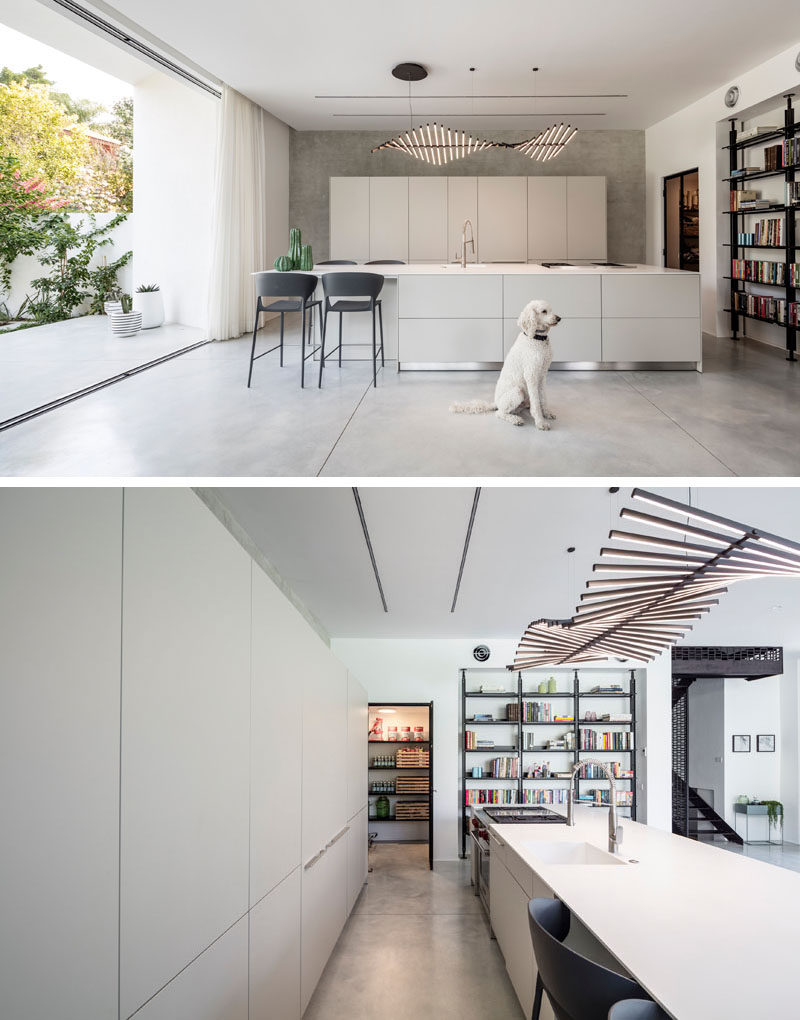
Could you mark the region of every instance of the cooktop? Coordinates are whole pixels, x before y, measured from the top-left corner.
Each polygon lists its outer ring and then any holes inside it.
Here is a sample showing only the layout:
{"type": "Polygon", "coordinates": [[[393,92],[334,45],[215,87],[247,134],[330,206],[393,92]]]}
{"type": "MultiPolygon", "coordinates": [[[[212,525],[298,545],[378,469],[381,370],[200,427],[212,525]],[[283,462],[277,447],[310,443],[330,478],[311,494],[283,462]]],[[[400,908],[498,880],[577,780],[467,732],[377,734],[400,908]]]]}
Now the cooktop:
{"type": "Polygon", "coordinates": [[[535,823],[566,823],[565,816],[548,808],[539,806],[510,806],[508,807],[486,807],[482,808],[484,814],[493,821],[502,824],[535,823]]]}

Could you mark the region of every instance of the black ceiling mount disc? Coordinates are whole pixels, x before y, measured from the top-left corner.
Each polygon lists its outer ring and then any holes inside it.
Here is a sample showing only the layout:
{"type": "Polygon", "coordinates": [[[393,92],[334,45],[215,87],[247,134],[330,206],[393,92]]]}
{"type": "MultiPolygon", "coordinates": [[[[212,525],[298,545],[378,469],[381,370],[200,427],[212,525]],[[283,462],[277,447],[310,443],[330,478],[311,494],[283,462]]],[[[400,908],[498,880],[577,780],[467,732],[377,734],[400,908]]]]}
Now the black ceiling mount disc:
{"type": "Polygon", "coordinates": [[[477,645],[473,651],[473,657],[479,662],[484,662],[488,660],[491,654],[488,646],[484,645],[477,645]]]}
{"type": "Polygon", "coordinates": [[[428,76],[427,70],[420,64],[412,62],[405,62],[399,64],[392,69],[392,75],[399,80],[406,82],[415,82],[423,80],[428,76]]]}

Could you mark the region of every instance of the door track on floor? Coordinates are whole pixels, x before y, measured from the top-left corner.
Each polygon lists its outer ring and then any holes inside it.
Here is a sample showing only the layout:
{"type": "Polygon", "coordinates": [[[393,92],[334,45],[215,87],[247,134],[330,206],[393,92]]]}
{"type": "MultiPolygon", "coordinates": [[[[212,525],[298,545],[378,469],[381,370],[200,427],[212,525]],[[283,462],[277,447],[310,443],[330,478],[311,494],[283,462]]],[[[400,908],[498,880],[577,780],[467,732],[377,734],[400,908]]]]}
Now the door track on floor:
{"type": "Polygon", "coordinates": [[[147,370],[214,342],[210,340],[204,340],[165,355],[151,361],[62,396],[46,403],[0,422],[0,432],[4,431],[70,403],[147,370]]]}

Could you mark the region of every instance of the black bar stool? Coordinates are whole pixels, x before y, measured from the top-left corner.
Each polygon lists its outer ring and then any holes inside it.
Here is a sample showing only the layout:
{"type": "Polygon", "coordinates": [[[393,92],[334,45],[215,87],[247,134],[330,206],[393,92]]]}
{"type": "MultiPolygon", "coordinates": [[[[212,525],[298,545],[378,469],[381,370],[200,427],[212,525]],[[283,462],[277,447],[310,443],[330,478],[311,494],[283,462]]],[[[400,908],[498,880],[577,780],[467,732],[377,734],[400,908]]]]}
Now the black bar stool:
{"type": "Polygon", "coordinates": [[[658,1004],[650,1000],[628,999],[614,1005],[608,1015],[608,1020],[669,1020],[668,1014],[664,1012],[658,1004]]]}
{"type": "Polygon", "coordinates": [[[571,918],[570,910],[558,899],[534,898],[528,904],[529,924],[538,973],[532,1016],[532,1020],[539,1020],[541,1009],[543,991],[547,992],[556,1020],[608,1020],[609,1009],[623,999],[647,999],[647,993],[638,983],[586,958],[562,943],[569,933],[571,918]]]}
{"type": "Polygon", "coordinates": [[[322,275],[322,284],[324,296],[322,333],[319,378],[320,388],[325,360],[338,350],[339,363],[341,367],[342,351],[342,330],[343,314],[353,312],[371,312],[372,318],[373,386],[377,386],[376,308],[377,310],[380,329],[380,347],[381,365],[385,366],[384,353],[384,343],[381,301],[379,297],[384,283],[384,277],[376,273],[339,273],[333,272],[322,275]],[[339,313],[339,341],[337,347],[325,355],[325,344],[328,312],[339,313]]]}
{"type": "Polygon", "coordinates": [[[320,266],[337,265],[357,265],[358,263],[354,261],[350,260],[327,260],[315,264],[320,266]]]}
{"type": "Polygon", "coordinates": [[[407,263],[402,260],[395,260],[390,259],[386,260],[375,260],[365,263],[365,265],[406,265],[407,263]]]}
{"type": "Polygon", "coordinates": [[[311,342],[311,321],[310,314],[315,306],[321,306],[321,300],[312,298],[318,283],[317,276],[307,273],[281,273],[270,271],[256,274],[255,281],[257,299],[247,387],[250,388],[254,361],[280,348],[280,366],[283,367],[285,313],[302,311],[301,370],[301,389],[304,385],[305,361],[316,353],[316,347],[306,356],[306,325],[308,320],[308,338],[311,342]],[[280,341],[278,345],[256,356],[255,351],[259,317],[260,313],[269,311],[280,313],[280,341]],[[271,297],[279,297],[284,298],[267,304],[262,299],[271,297]]]}

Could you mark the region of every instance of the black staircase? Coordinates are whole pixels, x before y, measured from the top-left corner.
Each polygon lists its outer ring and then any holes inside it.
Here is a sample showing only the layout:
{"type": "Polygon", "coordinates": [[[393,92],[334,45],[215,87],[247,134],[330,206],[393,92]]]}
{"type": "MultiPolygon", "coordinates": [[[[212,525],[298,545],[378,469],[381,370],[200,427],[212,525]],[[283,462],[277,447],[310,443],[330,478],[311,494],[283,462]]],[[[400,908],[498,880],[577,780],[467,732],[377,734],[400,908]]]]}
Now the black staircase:
{"type": "Polygon", "coordinates": [[[688,830],[686,835],[697,840],[723,838],[732,843],[743,845],[743,839],[697,792],[696,788],[689,786],[687,790],[688,808],[688,830]]]}

